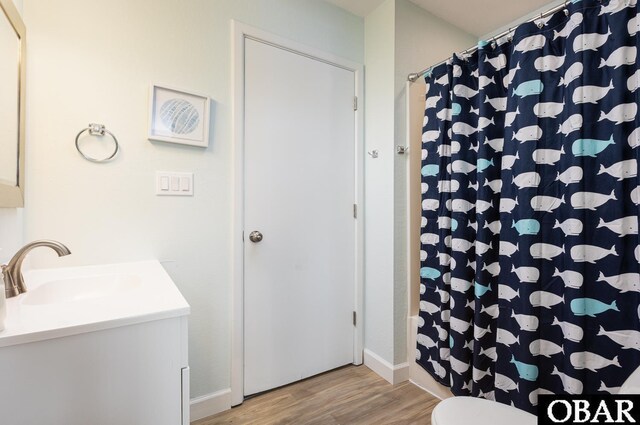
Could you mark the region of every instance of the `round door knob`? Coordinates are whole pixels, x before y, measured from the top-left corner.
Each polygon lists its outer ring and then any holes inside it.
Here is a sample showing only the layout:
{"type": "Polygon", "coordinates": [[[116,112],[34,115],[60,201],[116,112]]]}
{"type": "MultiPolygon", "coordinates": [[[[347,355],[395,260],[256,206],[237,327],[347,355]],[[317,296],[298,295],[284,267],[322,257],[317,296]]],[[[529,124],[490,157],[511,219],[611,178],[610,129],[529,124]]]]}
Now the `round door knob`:
{"type": "Polygon", "coordinates": [[[261,241],[263,238],[263,234],[258,231],[252,231],[249,236],[249,238],[252,242],[256,243],[261,241]]]}

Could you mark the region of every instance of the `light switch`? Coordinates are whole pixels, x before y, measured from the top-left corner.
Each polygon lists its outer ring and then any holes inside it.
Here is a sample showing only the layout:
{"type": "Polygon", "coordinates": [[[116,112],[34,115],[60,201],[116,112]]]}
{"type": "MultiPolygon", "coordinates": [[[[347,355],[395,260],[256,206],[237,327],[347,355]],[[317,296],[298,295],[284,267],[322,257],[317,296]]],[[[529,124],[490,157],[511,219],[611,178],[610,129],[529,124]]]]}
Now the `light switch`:
{"type": "Polygon", "coordinates": [[[170,188],[171,192],[176,192],[180,190],[180,177],[175,175],[171,175],[170,177],[171,181],[171,184],[170,188]]]}
{"type": "Polygon", "coordinates": [[[163,191],[168,191],[169,189],[169,178],[170,177],[162,175],[164,176],[160,176],[160,190],[163,191]]]}
{"type": "Polygon", "coordinates": [[[156,195],[173,196],[193,196],[193,173],[177,172],[162,172],[158,171],[156,174],[156,195]]]}
{"type": "Polygon", "coordinates": [[[186,176],[182,176],[181,178],[180,176],[180,181],[179,188],[180,186],[180,191],[185,192],[186,190],[186,192],[190,191],[190,186],[191,188],[190,182],[190,178],[186,176]]]}

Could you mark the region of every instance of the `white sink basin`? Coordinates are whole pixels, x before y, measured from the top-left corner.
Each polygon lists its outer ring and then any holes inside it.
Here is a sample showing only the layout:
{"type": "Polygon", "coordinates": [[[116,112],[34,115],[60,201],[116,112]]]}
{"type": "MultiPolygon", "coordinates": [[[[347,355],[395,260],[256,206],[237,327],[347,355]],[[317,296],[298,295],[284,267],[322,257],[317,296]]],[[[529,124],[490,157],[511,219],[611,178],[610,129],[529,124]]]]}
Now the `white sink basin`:
{"type": "Polygon", "coordinates": [[[136,275],[120,274],[111,274],[107,275],[92,276],[62,279],[49,281],[42,284],[33,290],[29,290],[22,297],[22,305],[43,305],[75,302],[120,295],[125,296],[128,291],[141,287],[141,281],[140,277],[136,275]]]}
{"type": "Polygon", "coordinates": [[[189,306],[184,299],[167,273],[157,260],[139,262],[50,269],[31,270],[24,274],[27,292],[6,300],[7,314],[4,330],[0,332],[0,348],[8,346],[79,334],[186,315],[189,313],[189,306]]]}

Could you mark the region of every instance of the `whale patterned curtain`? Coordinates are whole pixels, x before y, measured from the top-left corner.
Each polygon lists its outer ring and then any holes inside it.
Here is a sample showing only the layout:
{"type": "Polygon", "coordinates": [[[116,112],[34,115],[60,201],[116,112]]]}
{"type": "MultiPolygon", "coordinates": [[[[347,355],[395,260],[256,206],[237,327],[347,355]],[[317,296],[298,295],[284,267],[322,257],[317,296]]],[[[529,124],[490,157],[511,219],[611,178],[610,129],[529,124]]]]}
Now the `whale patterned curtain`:
{"type": "Polygon", "coordinates": [[[486,43],[469,58],[457,58],[436,68],[426,77],[427,91],[422,150],[421,296],[416,361],[443,385],[449,386],[454,394],[483,397],[534,412],[539,394],[615,393],[640,362],[640,294],[638,216],[640,193],[637,171],[640,140],[638,101],[640,74],[637,58],[639,22],[636,0],[582,0],[548,18],[519,26],[511,37],[486,43]]]}

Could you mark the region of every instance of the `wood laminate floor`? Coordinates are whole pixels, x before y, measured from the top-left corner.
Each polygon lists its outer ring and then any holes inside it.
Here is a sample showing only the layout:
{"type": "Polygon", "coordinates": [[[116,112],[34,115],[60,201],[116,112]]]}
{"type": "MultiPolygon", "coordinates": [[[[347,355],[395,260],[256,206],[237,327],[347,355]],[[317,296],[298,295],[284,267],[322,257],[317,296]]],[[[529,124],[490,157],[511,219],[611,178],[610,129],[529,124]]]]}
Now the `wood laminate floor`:
{"type": "Polygon", "coordinates": [[[278,424],[312,425],[358,425],[413,424],[430,425],[431,412],[439,400],[409,382],[392,386],[365,366],[348,366],[250,398],[241,405],[216,415],[193,422],[192,425],[245,424],[257,425],[278,424]]]}

